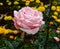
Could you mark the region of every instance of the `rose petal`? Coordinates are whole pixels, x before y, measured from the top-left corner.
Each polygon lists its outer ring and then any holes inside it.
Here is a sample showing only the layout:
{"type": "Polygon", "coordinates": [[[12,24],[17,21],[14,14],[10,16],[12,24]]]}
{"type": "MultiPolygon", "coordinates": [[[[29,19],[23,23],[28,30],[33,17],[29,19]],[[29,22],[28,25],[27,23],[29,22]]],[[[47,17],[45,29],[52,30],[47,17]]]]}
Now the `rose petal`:
{"type": "Polygon", "coordinates": [[[20,29],[28,34],[36,34],[38,32],[39,28],[32,29],[28,29],[20,28],[20,29]]]}
{"type": "Polygon", "coordinates": [[[14,23],[15,27],[18,29],[21,27],[16,23],[14,23]]]}

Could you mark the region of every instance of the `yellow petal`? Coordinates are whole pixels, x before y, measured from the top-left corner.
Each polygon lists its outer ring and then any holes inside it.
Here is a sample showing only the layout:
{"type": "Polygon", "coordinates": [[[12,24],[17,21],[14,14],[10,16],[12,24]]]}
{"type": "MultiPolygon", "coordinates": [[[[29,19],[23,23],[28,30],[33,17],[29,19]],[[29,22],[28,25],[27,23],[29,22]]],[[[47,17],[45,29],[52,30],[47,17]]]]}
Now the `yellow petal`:
{"type": "Polygon", "coordinates": [[[53,15],[52,14],[52,19],[53,17],[56,21],[57,17],[58,16],[53,15]]]}
{"type": "Polygon", "coordinates": [[[42,12],[46,11],[45,10],[45,7],[44,6],[40,6],[39,8],[38,6],[38,10],[42,12]]]}
{"type": "Polygon", "coordinates": [[[56,6],[52,6],[51,9],[52,10],[56,10],[56,6]]]}
{"type": "Polygon", "coordinates": [[[60,23],[60,19],[55,20],[60,23]]]}

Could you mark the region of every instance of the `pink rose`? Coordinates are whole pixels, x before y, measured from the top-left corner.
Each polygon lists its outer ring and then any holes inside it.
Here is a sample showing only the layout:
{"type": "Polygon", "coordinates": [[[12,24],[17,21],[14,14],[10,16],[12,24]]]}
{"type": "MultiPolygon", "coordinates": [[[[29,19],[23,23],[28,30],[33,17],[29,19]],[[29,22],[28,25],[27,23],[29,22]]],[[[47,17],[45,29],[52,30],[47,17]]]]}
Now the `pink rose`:
{"type": "Polygon", "coordinates": [[[54,37],[54,41],[55,39],[57,43],[58,41],[59,43],[60,39],[58,37],[54,37]]]}
{"type": "Polygon", "coordinates": [[[34,34],[38,32],[39,28],[41,28],[43,23],[45,23],[43,21],[43,17],[42,13],[37,11],[38,10],[33,10],[33,9],[29,7],[25,7],[23,8],[18,11],[14,11],[14,19],[13,17],[14,24],[16,28],[21,30],[27,33],[28,34],[34,34]]]}

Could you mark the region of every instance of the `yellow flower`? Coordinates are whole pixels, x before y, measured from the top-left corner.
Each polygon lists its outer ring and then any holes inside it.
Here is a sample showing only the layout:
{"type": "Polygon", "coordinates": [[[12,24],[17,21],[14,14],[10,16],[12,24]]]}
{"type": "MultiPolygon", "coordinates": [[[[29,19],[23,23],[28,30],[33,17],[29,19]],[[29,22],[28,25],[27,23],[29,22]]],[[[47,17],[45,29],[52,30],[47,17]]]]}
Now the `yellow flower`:
{"type": "Polygon", "coordinates": [[[57,6],[57,9],[60,8],[60,6],[57,6]]]}
{"type": "Polygon", "coordinates": [[[4,33],[3,34],[5,35],[13,31],[10,29],[6,29],[2,27],[0,27],[0,34],[4,33]]]}
{"type": "Polygon", "coordinates": [[[39,11],[44,12],[45,11],[45,7],[43,6],[39,6],[38,9],[39,11]]]}
{"type": "Polygon", "coordinates": [[[52,14],[52,19],[53,17],[56,21],[57,17],[58,16],[53,15],[52,14]]]}
{"type": "Polygon", "coordinates": [[[25,3],[26,6],[30,5],[28,4],[30,3],[25,3]]]}
{"type": "Polygon", "coordinates": [[[55,21],[60,23],[60,19],[55,19],[57,20],[55,21]]]}
{"type": "Polygon", "coordinates": [[[27,0],[22,0],[24,2],[27,0]]]}
{"type": "Polygon", "coordinates": [[[60,31],[60,27],[59,27],[56,29],[60,31]]]}
{"type": "Polygon", "coordinates": [[[45,8],[49,7],[47,6],[49,5],[45,5],[45,8]]]}
{"type": "Polygon", "coordinates": [[[21,8],[21,6],[18,6],[18,8],[21,8]]]}
{"type": "Polygon", "coordinates": [[[14,32],[10,29],[6,29],[10,32],[8,33],[14,32]]]}
{"type": "Polygon", "coordinates": [[[58,16],[58,12],[54,12],[54,15],[58,16]]]}
{"type": "Polygon", "coordinates": [[[40,3],[40,0],[36,0],[36,3],[40,3]]]}
{"type": "Polygon", "coordinates": [[[43,2],[41,2],[41,6],[43,6],[43,2]]]}
{"type": "Polygon", "coordinates": [[[5,36],[7,34],[9,33],[9,30],[6,29],[5,28],[3,32],[5,36]]]}
{"type": "Polygon", "coordinates": [[[4,33],[2,32],[3,30],[2,26],[1,28],[0,26],[0,34],[4,33]]]}
{"type": "Polygon", "coordinates": [[[5,15],[4,20],[12,20],[12,16],[6,16],[5,15]]]}
{"type": "Polygon", "coordinates": [[[4,20],[8,20],[7,15],[6,17],[5,15],[4,20]]]}
{"type": "Polygon", "coordinates": [[[0,27],[0,30],[2,30],[2,27],[0,27]]]}
{"type": "Polygon", "coordinates": [[[52,6],[51,9],[52,10],[56,10],[56,6],[52,6]]]}
{"type": "Polygon", "coordinates": [[[9,38],[11,39],[14,39],[14,36],[12,35],[11,34],[9,38]]]}
{"type": "Polygon", "coordinates": [[[8,16],[8,20],[12,20],[12,16],[8,16]]]}
{"type": "Polygon", "coordinates": [[[0,34],[3,34],[2,30],[0,30],[0,34]]]}
{"type": "Polygon", "coordinates": [[[29,2],[31,1],[27,0],[26,3],[31,3],[29,2]]]}
{"type": "Polygon", "coordinates": [[[25,5],[28,6],[30,3],[30,1],[26,1],[25,5]]]}
{"type": "Polygon", "coordinates": [[[1,1],[0,5],[2,6],[3,4],[1,1]]]}
{"type": "Polygon", "coordinates": [[[34,10],[38,8],[36,7],[30,7],[34,10]]]}
{"type": "Polygon", "coordinates": [[[60,5],[59,7],[58,5],[56,11],[58,11],[59,13],[60,9],[60,5]]]}
{"type": "Polygon", "coordinates": [[[60,12],[60,9],[55,10],[59,12],[60,12]]]}
{"type": "Polygon", "coordinates": [[[30,0],[30,2],[33,2],[35,0],[30,0]]]}
{"type": "Polygon", "coordinates": [[[13,31],[14,34],[18,34],[18,31],[16,30],[13,31]]]}
{"type": "Polygon", "coordinates": [[[4,29],[1,27],[0,28],[0,32],[3,32],[4,29]]]}
{"type": "Polygon", "coordinates": [[[14,5],[18,5],[19,3],[20,2],[16,1],[15,0],[14,5]]]}
{"type": "Polygon", "coordinates": [[[6,0],[6,2],[11,2],[8,0],[6,0]]]}
{"type": "Polygon", "coordinates": [[[13,3],[9,2],[8,1],[8,5],[11,5],[13,3]]]}
{"type": "Polygon", "coordinates": [[[52,20],[49,24],[52,25],[54,24],[52,20]]]}

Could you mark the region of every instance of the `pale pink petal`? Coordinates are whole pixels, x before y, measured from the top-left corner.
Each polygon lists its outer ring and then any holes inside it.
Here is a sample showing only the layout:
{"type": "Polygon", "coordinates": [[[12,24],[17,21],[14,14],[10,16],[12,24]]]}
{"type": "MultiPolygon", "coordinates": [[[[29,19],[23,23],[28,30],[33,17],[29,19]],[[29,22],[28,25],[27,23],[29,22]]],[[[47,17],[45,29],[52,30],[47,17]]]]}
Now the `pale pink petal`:
{"type": "Polygon", "coordinates": [[[20,29],[28,34],[32,34],[32,35],[37,33],[39,29],[39,28],[32,29],[28,29],[20,28],[20,29]]]}
{"type": "Polygon", "coordinates": [[[15,15],[13,16],[18,17],[17,15],[18,13],[15,9],[14,14],[15,15]]]}
{"type": "Polygon", "coordinates": [[[20,26],[16,23],[14,23],[15,27],[18,29],[20,29],[20,26]]]}

